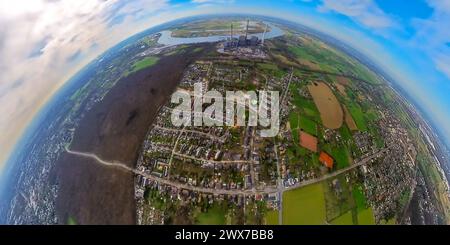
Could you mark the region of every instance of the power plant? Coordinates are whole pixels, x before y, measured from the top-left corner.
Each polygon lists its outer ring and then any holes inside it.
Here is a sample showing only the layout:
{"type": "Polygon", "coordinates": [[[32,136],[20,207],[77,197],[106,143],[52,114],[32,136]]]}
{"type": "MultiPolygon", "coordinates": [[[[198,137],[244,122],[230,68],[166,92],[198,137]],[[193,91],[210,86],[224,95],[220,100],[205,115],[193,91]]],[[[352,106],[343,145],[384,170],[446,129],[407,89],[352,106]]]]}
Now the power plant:
{"type": "Polygon", "coordinates": [[[259,45],[263,46],[265,37],[267,30],[268,25],[266,24],[264,32],[261,40],[256,36],[249,36],[249,28],[250,22],[247,18],[245,30],[245,35],[242,35],[237,38],[234,37],[233,30],[233,24],[231,24],[230,29],[230,37],[224,44],[224,49],[227,50],[236,48],[241,47],[255,47],[259,45]]]}
{"type": "MultiPolygon", "coordinates": [[[[246,32],[238,34],[235,34],[240,32],[236,31],[236,27],[231,24],[229,38],[219,45],[218,52],[227,54],[232,55],[237,57],[256,58],[264,59],[268,57],[267,56],[262,47],[263,47],[266,36],[266,33],[268,29],[268,24],[265,24],[264,31],[261,39],[255,34],[251,35],[249,31],[250,31],[250,20],[247,19],[245,29],[242,29],[246,32]]],[[[257,34],[261,36],[261,33],[257,34]]]]}

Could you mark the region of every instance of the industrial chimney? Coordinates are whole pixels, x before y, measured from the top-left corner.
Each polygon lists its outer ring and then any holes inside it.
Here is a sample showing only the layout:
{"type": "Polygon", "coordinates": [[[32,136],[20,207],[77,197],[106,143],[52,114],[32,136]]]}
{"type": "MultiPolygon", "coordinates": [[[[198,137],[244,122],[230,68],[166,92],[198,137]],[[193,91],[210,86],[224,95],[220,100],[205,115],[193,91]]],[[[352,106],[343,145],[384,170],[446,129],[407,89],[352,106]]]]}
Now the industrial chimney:
{"type": "Polygon", "coordinates": [[[266,24],[262,38],[261,46],[264,46],[265,36],[267,31],[268,25],[269,24],[266,24]]]}
{"type": "Polygon", "coordinates": [[[248,33],[249,23],[249,19],[247,19],[246,32],[245,37],[246,41],[248,38],[248,33]]]}
{"type": "Polygon", "coordinates": [[[231,30],[230,37],[230,41],[233,41],[233,24],[231,24],[231,30]]]}

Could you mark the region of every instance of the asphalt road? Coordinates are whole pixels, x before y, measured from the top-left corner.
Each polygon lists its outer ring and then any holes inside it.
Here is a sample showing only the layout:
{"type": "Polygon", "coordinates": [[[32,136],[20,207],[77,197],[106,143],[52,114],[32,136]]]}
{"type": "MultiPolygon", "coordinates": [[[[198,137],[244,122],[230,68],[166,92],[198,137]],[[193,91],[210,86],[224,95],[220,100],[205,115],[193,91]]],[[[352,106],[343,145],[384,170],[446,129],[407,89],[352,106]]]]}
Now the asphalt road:
{"type": "Polygon", "coordinates": [[[234,195],[264,194],[278,193],[303,187],[317,183],[332,178],[356,168],[369,163],[374,159],[380,156],[386,152],[388,148],[383,149],[371,155],[348,167],[323,176],[318,178],[303,181],[281,190],[279,186],[275,187],[266,187],[261,190],[254,189],[248,190],[234,190],[218,189],[202,187],[197,187],[185,184],[175,182],[162,178],[131,168],[120,162],[112,162],[106,161],[94,154],[75,151],[66,148],[66,151],[70,154],[82,157],[94,159],[98,163],[108,167],[111,167],[126,171],[132,172],[137,175],[140,175],[154,181],[167,185],[173,186],[180,189],[184,189],[199,192],[215,194],[234,195]]]}

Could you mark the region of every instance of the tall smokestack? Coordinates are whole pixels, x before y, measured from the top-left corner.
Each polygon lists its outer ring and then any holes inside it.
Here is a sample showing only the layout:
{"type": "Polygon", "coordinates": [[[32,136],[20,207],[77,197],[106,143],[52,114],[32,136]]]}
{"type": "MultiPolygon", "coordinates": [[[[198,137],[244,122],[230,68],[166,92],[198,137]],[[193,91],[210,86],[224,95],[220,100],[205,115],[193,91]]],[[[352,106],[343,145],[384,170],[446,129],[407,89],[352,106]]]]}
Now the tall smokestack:
{"type": "Polygon", "coordinates": [[[233,24],[231,24],[231,42],[233,39],[233,24]]]}
{"type": "Polygon", "coordinates": [[[266,24],[262,38],[261,46],[264,46],[265,36],[267,31],[268,25],[269,24],[266,24]]]}
{"type": "Polygon", "coordinates": [[[245,39],[247,40],[248,34],[249,23],[249,19],[247,19],[246,31],[245,35],[245,39]]]}

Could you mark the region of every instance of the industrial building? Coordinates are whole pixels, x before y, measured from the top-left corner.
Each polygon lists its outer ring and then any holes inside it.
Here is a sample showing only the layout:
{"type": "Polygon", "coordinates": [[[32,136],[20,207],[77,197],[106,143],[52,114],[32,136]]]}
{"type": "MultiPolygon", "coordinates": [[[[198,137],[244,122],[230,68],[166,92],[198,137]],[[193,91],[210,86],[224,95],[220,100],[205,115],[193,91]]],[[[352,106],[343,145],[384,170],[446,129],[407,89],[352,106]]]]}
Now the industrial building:
{"type": "Polygon", "coordinates": [[[242,35],[237,38],[234,37],[233,32],[233,24],[231,24],[230,33],[230,37],[224,44],[224,50],[228,50],[240,47],[254,47],[265,44],[264,43],[264,39],[267,29],[267,25],[263,34],[263,38],[262,40],[257,37],[258,36],[253,36],[249,37],[249,32],[248,34],[249,26],[249,20],[247,20],[245,35],[242,35]]]}

